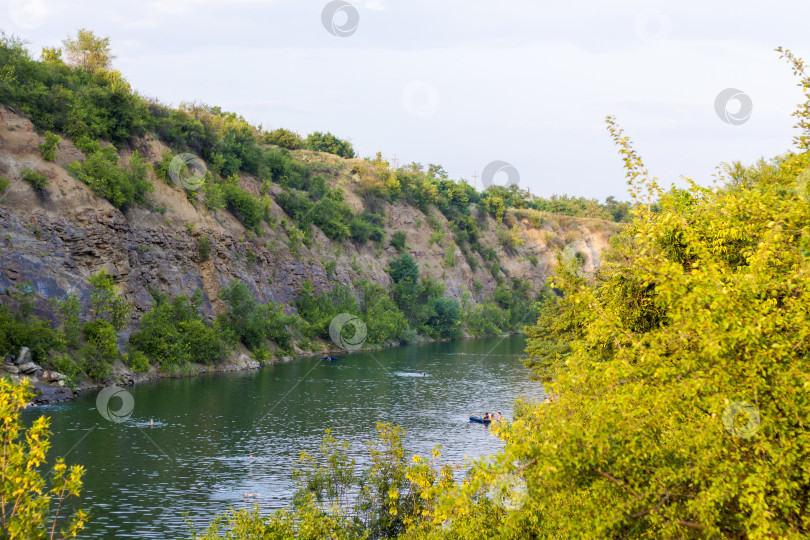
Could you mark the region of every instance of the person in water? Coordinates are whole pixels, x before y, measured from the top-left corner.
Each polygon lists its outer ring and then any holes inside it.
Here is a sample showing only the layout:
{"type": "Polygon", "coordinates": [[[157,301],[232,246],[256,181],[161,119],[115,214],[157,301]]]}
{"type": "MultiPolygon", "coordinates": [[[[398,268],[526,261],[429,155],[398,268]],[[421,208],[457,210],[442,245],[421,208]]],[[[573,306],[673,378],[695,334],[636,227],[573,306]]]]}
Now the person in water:
{"type": "Polygon", "coordinates": [[[484,413],[482,418],[483,420],[487,420],[490,419],[490,416],[488,412],[484,413]]]}
{"type": "Polygon", "coordinates": [[[497,416],[496,421],[498,422],[502,422],[504,421],[504,417],[503,419],[501,412],[497,412],[497,416]]]}

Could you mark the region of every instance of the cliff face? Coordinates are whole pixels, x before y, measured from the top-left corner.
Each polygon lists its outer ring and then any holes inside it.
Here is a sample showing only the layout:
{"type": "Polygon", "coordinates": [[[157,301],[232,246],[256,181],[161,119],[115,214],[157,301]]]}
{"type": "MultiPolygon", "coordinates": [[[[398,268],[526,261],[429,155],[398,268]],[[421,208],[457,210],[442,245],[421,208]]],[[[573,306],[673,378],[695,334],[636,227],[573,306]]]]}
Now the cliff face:
{"type": "MultiPolygon", "coordinates": [[[[119,336],[123,346],[134,323],[154,303],[149,288],[173,295],[191,295],[198,287],[204,291],[204,315],[211,317],[225,309],[219,297],[221,289],[235,279],[246,282],[259,300],[282,302],[291,312],[303,282],[311,279],[316,293],[329,289],[336,283],[349,284],[363,278],[388,287],[392,282],[385,270],[397,251],[385,242],[382,246],[332,242],[315,227],[312,247],[299,246],[294,251],[282,227],[267,228],[260,238],[248,231],[227,211],[209,213],[201,203],[192,204],[184,191],[149,174],[155,190],[149,195],[153,210],[134,208],[124,215],[69,174],[64,166],[85,157],[69,140],[63,139],[55,162],[43,161],[37,148],[42,141],[29,121],[9,108],[0,106],[0,174],[11,181],[0,201],[0,290],[30,280],[39,297],[38,306],[41,315],[48,315],[48,298],[73,293],[86,305],[89,300],[88,277],[102,269],[114,276],[117,286],[133,305],[130,328],[119,336]],[[20,171],[27,167],[47,175],[50,183],[41,194],[20,178],[20,171]],[[198,242],[203,236],[211,240],[210,253],[206,261],[199,255],[198,242]],[[326,264],[335,263],[334,273],[327,275],[326,264]]],[[[539,228],[515,214],[508,214],[504,221],[517,226],[524,243],[509,252],[501,246],[495,230],[506,227],[489,217],[477,217],[486,222],[481,244],[494,249],[507,276],[529,281],[534,290],[541,288],[556,262],[554,250],[569,244],[587,256],[586,269],[593,269],[617,226],[606,221],[546,215],[533,221],[539,228]]],[[[488,296],[498,284],[484,266],[473,271],[453,239],[447,221],[435,208],[427,215],[406,203],[387,205],[385,230],[389,238],[396,231],[406,231],[408,250],[420,265],[422,276],[443,281],[448,297],[459,298],[468,291],[474,302],[488,296]],[[430,244],[436,230],[445,231],[445,240],[430,244]]],[[[300,161],[328,163],[333,173],[329,181],[343,189],[352,207],[363,208],[357,189],[359,178],[351,172],[354,161],[309,151],[296,151],[300,161]]],[[[155,139],[143,139],[135,147],[150,162],[159,161],[164,147],[155,139]]],[[[239,182],[247,190],[258,194],[258,182],[244,175],[239,182]]],[[[273,202],[271,212],[278,220],[289,219],[273,202]]],[[[120,152],[125,159],[134,149],[120,152]]]]}

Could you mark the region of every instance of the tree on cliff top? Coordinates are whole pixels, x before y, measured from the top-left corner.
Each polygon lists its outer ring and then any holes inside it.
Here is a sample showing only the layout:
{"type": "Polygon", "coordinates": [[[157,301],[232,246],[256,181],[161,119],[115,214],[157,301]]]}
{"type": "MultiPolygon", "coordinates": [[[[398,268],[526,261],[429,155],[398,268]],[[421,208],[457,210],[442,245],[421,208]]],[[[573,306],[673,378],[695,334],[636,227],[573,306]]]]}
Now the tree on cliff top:
{"type": "Polygon", "coordinates": [[[82,28],[77,31],[77,35],[75,39],[69,36],[62,42],[67,59],[68,64],[80,67],[88,71],[95,71],[99,69],[110,69],[112,60],[116,57],[111,52],[109,37],[97,37],[93,31],[82,28]]]}

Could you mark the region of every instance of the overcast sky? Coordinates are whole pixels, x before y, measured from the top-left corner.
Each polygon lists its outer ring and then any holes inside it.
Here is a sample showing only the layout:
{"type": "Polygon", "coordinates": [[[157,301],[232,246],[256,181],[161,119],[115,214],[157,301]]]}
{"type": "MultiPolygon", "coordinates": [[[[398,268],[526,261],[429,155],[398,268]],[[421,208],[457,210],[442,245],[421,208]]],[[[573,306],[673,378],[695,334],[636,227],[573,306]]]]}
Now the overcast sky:
{"type": "Polygon", "coordinates": [[[567,194],[601,198],[611,195],[628,198],[621,162],[604,127],[604,116],[615,115],[654,174],[667,186],[683,175],[708,186],[719,162],[775,156],[792,148],[794,119],[789,115],[803,98],[790,69],[772,49],[781,45],[810,61],[810,1],[800,0],[743,3],[717,0],[665,2],[645,1],[373,0],[331,5],[321,0],[170,0],[158,1],[3,0],[0,28],[29,40],[32,51],[54,45],[81,26],[110,37],[117,67],[139,93],[175,105],[186,100],[220,106],[268,129],[283,127],[302,133],[325,130],[350,140],[361,156],[383,155],[399,162],[442,163],[453,177],[472,180],[491,160],[510,162],[520,174],[520,184],[538,195],[567,194]],[[745,94],[721,109],[722,119],[715,108],[717,95],[730,87],[745,94]]]}

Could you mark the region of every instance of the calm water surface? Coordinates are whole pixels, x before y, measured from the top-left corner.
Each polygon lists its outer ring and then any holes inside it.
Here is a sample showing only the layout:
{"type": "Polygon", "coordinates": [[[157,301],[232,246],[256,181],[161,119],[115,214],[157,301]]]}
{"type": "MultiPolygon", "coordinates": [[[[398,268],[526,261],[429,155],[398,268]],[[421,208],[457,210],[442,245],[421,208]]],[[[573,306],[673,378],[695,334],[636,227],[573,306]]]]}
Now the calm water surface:
{"type": "Polygon", "coordinates": [[[342,356],[338,362],[304,359],[247,373],[214,375],[185,379],[165,380],[128,388],[136,404],[131,418],[122,423],[107,422],[96,409],[96,393],[85,395],[73,402],[25,412],[29,422],[41,414],[51,415],[53,436],[50,457],[65,456],[68,463],[85,465],[84,489],[80,505],[92,516],[83,538],[188,538],[184,514],[200,529],[228,508],[258,505],[266,511],[288,505],[293,494],[290,470],[301,450],[315,453],[327,427],[338,440],[350,440],[352,454],[361,464],[367,456],[365,442],[376,438],[376,422],[392,422],[406,428],[405,444],[409,452],[428,454],[435,445],[441,445],[444,462],[455,464],[497,452],[503,444],[482,425],[469,423],[468,414],[488,410],[511,416],[511,403],[519,394],[541,397],[543,386],[528,379],[528,372],[519,361],[524,349],[524,336],[420,345],[342,356]],[[260,494],[259,498],[243,499],[244,492],[260,494]]]}

